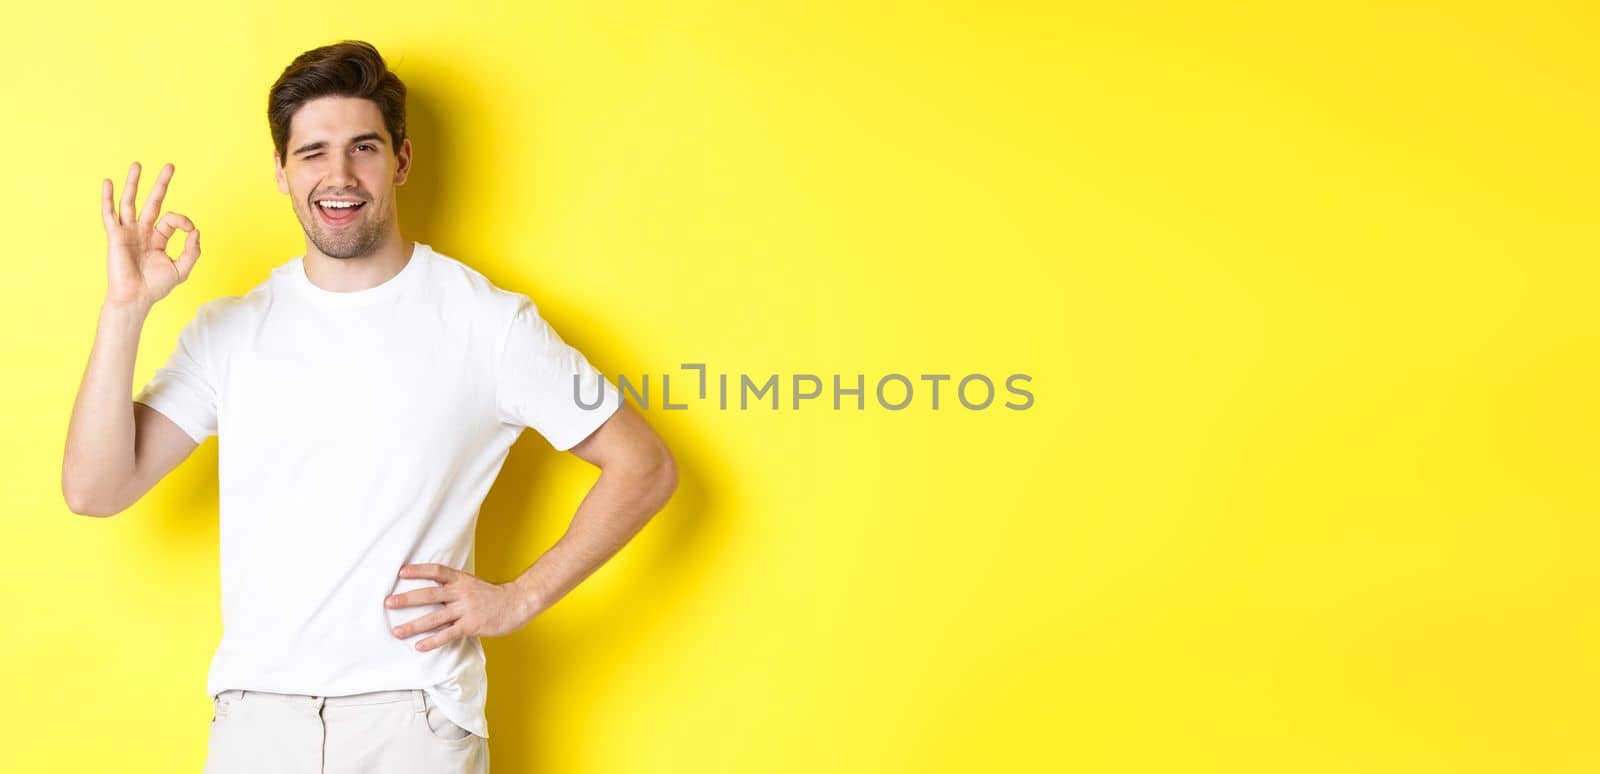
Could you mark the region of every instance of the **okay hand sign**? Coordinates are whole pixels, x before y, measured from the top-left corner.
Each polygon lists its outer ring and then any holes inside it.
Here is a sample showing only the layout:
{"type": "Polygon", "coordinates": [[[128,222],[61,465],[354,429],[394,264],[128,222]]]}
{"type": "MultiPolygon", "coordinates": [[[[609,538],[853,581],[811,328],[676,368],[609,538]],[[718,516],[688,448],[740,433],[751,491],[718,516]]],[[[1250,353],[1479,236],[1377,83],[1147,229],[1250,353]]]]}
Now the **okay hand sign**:
{"type": "Polygon", "coordinates": [[[110,179],[104,179],[102,187],[102,214],[108,238],[108,274],[107,301],[152,304],[164,297],[178,284],[186,280],[200,255],[199,232],[190,219],[172,211],[156,219],[174,170],[172,163],[164,165],[141,213],[135,216],[135,197],[141,166],[136,162],[130,166],[119,209],[113,206],[113,185],[110,179]],[[166,253],[168,243],[178,229],[188,233],[182,254],[175,260],[166,253]]]}

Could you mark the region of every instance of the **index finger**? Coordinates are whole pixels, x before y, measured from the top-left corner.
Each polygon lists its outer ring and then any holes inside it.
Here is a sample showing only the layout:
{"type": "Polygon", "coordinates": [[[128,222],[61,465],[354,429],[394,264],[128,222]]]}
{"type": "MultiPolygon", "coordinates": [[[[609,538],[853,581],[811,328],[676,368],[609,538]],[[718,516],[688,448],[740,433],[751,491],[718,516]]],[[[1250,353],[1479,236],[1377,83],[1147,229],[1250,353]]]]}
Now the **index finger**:
{"type": "Polygon", "coordinates": [[[399,578],[425,578],[445,582],[452,578],[457,571],[453,568],[438,563],[429,563],[425,564],[409,564],[402,566],[399,572],[399,578]]]}
{"type": "Polygon", "coordinates": [[[140,224],[148,228],[153,225],[156,215],[160,210],[169,182],[174,172],[174,164],[168,163],[163,166],[156,182],[150,191],[140,216],[140,224]]]}

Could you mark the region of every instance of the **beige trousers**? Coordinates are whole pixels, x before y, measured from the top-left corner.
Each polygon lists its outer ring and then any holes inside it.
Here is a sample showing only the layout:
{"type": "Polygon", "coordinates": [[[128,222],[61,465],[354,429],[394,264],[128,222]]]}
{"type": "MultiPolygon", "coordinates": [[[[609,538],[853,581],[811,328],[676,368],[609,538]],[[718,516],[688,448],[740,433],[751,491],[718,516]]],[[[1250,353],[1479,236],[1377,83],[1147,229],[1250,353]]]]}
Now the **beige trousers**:
{"type": "Polygon", "coordinates": [[[236,690],[226,690],[213,697],[215,713],[211,725],[204,774],[354,774],[366,772],[389,774],[489,774],[488,741],[451,722],[421,689],[381,691],[343,696],[315,696],[236,690]]]}

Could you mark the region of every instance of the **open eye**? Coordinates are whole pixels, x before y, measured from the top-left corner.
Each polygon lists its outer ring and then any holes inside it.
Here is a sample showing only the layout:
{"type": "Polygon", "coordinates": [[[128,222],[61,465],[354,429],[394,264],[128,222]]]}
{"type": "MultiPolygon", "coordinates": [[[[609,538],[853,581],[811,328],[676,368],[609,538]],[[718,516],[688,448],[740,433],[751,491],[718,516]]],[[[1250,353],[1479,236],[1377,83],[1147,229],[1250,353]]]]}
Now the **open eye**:
{"type": "Polygon", "coordinates": [[[369,144],[362,144],[357,146],[357,150],[366,149],[375,150],[375,147],[369,144]]]}

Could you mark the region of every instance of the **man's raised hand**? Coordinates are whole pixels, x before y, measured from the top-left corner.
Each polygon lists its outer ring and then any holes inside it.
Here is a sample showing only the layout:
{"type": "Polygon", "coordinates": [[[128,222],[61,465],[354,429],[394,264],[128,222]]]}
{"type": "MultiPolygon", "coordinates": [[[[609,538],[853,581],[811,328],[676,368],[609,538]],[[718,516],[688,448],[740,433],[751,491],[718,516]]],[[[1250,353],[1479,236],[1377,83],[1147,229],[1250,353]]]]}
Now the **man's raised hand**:
{"type": "Polygon", "coordinates": [[[113,202],[113,184],[109,178],[102,183],[102,213],[108,239],[108,271],[107,302],[152,304],[164,297],[178,284],[186,280],[200,255],[199,231],[188,217],[170,211],[156,218],[175,168],[171,163],[164,165],[141,212],[136,215],[135,198],[141,166],[136,162],[130,166],[119,209],[113,202]],[[187,232],[183,253],[175,260],[166,253],[168,242],[178,229],[187,232]]]}

